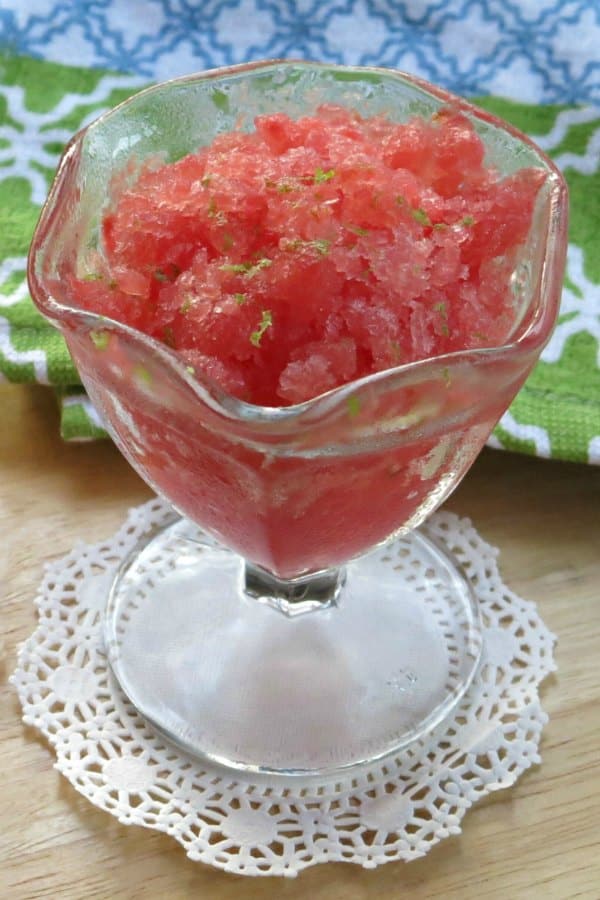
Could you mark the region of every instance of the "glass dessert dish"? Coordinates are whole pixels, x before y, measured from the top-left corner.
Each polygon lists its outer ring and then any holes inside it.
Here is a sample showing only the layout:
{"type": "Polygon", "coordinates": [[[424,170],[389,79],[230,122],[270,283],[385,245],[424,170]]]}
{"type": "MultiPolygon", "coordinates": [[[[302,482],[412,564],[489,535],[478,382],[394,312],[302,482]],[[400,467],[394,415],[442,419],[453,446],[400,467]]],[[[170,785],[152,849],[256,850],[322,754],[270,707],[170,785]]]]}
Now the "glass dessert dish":
{"type": "Polygon", "coordinates": [[[36,305],[63,333],[87,391],[119,449],[144,479],[176,509],[171,525],[150,537],[120,569],[107,599],[106,648],[115,677],[138,710],[167,736],[194,755],[232,769],[302,776],[332,774],[385,757],[423,735],[452,711],[473,678],[481,653],[480,622],[470,582],[446,550],[417,529],[460,482],[540,354],[557,315],[565,256],[567,205],[565,183],[551,162],[522,134],[433,86],[396,71],[277,61],[255,63],[178,79],[141,92],[76,135],[66,150],[36,231],[30,255],[29,284],[36,305]],[[327,102],[403,121],[414,115],[429,117],[451,100],[459,103],[485,144],[487,161],[504,174],[532,165],[544,173],[530,229],[511,278],[515,312],[511,335],[503,345],[451,353],[382,371],[290,407],[260,407],[232,397],[203,373],[194,374],[170,348],[129,327],[66,302],[62,286],[70,274],[88,271],[87,258],[100,246],[99,217],[115,174],[160,152],[172,161],[209,143],[218,132],[251,127],[256,114],[283,111],[296,118],[327,102]]]}

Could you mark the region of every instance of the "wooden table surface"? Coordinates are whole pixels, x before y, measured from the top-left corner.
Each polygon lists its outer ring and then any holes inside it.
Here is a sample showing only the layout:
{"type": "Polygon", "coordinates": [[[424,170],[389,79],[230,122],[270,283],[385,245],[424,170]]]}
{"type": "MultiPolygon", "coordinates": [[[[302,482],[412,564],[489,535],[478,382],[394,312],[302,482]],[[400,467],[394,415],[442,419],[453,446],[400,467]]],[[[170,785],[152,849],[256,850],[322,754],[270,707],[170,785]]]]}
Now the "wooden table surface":
{"type": "Polygon", "coordinates": [[[551,718],[542,742],[543,765],[527,773],[513,789],[499,792],[466,813],[461,836],[445,840],[421,860],[409,864],[393,863],[370,872],[348,864],[321,865],[305,871],[296,879],[243,879],[189,861],[175,840],[138,827],[126,827],[88,803],[52,767],[53,755],[32,730],[22,727],[16,695],[5,681],[15,665],[16,646],[34,630],[35,616],[32,600],[44,561],[66,553],[77,538],[92,542],[111,534],[123,519],[127,508],[146,500],[151,493],[110,444],[64,445],[58,435],[58,417],[50,394],[41,387],[0,386],[2,437],[0,444],[0,564],[7,569],[0,581],[4,657],[0,689],[0,893],[2,900],[117,898],[207,898],[211,900],[269,899],[366,900],[385,898],[488,900],[600,900],[600,468],[548,462],[486,450],[448,503],[450,509],[471,517],[482,535],[501,550],[500,563],[504,579],[517,593],[537,602],[545,622],[559,637],[557,656],[559,671],[542,688],[542,701],[551,718]]]}

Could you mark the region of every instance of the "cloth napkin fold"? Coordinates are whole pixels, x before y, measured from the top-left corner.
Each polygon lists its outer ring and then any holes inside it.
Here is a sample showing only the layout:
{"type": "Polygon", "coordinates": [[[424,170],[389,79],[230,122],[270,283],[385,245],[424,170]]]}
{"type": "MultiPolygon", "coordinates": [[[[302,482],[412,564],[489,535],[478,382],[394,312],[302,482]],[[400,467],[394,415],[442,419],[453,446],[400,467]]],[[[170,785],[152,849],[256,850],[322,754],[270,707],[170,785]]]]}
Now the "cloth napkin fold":
{"type": "MultiPolygon", "coordinates": [[[[61,433],[66,440],[87,440],[104,436],[103,426],[80,385],[78,376],[61,336],[37,313],[28,295],[25,278],[26,256],[35,224],[62,148],[74,131],[151,81],[138,63],[138,74],[119,74],[104,68],[70,67],[56,62],[11,54],[0,55],[0,377],[15,382],[37,382],[52,385],[61,407],[61,433]]],[[[489,94],[471,99],[531,135],[562,169],[569,184],[571,199],[570,243],[561,314],[555,331],[537,366],[489,441],[496,446],[540,456],[600,464],[600,255],[597,248],[600,231],[600,109],[591,104],[518,102],[489,94]]],[[[152,74],[162,77],[165,73],[157,55],[152,74]]],[[[205,61],[199,58],[187,70],[205,67],[205,61]]],[[[595,96],[592,81],[584,93],[587,98],[595,96]]],[[[523,81],[523,95],[531,93],[531,82],[523,81]]],[[[502,88],[507,78],[491,80],[502,88]]],[[[447,87],[461,89],[446,77],[447,87]]],[[[381,59],[382,63],[397,64],[394,60],[381,59]]],[[[545,92],[557,97],[557,88],[545,92]]],[[[465,49],[470,43],[465,31],[465,49]]],[[[377,62],[363,58],[351,61],[377,62]]]]}

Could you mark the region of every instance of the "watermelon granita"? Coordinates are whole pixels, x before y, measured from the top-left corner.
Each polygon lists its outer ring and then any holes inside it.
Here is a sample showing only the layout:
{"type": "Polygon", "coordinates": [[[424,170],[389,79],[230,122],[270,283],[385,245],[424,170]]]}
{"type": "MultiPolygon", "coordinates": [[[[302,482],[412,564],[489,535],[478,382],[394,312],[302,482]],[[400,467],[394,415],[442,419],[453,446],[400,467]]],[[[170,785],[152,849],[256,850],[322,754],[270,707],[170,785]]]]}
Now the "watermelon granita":
{"type": "MultiPolygon", "coordinates": [[[[402,125],[328,105],[298,121],[281,114],[258,116],[253,133],[223,133],[209,145],[174,163],[146,159],[114,177],[100,221],[100,245],[80,251],[75,275],[68,236],[63,243],[66,263],[51,290],[74,305],[106,317],[67,330],[67,339],[89,394],[128,460],[179,510],[243,557],[283,578],[342,564],[402,529],[417,525],[461,479],[533,364],[533,354],[456,355],[423,367],[401,365],[469,348],[498,347],[527,325],[512,276],[522,259],[544,170],[528,168],[503,176],[484,162],[484,147],[469,119],[457,107],[444,108],[429,120],[415,118],[402,125]],[[307,407],[294,405],[347,383],[347,388],[307,407]],[[201,385],[205,374],[227,391],[225,398],[201,385]],[[171,349],[159,353],[139,333],[150,335],[171,349]],[[230,396],[259,405],[238,407],[230,396]],[[173,352],[185,361],[185,366],[173,365],[173,352]],[[387,368],[387,375],[358,380],[387,368]]],[[[73,230],[77,242],[86,229],[73,230]]]]}
{"type": "Polygon", "coordinates": [[[102,222],[102,251],[69,286],[77,305],[126,323],[175,349],[193,372],[205,372],[233,396],[258,405],[286,407],[377,371],[457,350],[497,346],[507,341],[515,322],[515,298],[509,286],[516,259],[530,225],[535,198],[545,174],[531,167],[505,177],[484,163],[484,146],[469,119],[456,108],[445,107],[428,120],[416,118],[400,125],[382,117],[365,118],[345,108],[324,105],[315,114],[294,121],[283,113],[256,117],[254,132],[219,134],[210,145],[174,163],[145,162],[134,181],[116,180],[102,222]]]}

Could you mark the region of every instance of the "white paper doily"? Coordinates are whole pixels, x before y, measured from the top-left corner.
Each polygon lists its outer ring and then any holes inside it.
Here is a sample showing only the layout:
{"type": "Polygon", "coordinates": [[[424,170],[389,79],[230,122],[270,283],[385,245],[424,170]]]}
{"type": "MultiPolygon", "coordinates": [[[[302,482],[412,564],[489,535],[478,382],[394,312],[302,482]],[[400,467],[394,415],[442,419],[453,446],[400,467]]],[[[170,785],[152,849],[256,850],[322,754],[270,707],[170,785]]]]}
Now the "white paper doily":
{"type": "Polygon", "coordinates": [[[124,697],[109,672],[103,650],[102,621],[107,592],[117,566],[148,530],[167,522],[172,513],[166,503],[156,500],[130,511],[126,524],[110,539],[95,545],[78,544],[66,557],[47,566],[37,599],[39,627],[20,649],[18,666],[12,678],[23,708],[23,720],[46,736],[57,756],[56,768],[88,799],[126,824],[141,825],[171,834],[184,848],[189,857],[237,874],[293,876],[311,864],[343,860],[370,868],[394,860],[419,858],[444,837],[459,833],[462,817],[472,804],[490,792],[511,786],[528,767],[539,762],[538,743],[547,718],[539,703],[538,686],[553,669],[553,638],[533,605],[508,590],[499,577],[495,551],[480,538],[469,521],[448,513],[436,513],[423,529],[457,555],[479,598],[484,625],[484,659],[471,687],[453,714],[429,735],[392,758],[345,778],[305,784],[234,777],[195,762],[152,730],[124,697]]]}

